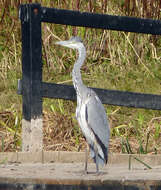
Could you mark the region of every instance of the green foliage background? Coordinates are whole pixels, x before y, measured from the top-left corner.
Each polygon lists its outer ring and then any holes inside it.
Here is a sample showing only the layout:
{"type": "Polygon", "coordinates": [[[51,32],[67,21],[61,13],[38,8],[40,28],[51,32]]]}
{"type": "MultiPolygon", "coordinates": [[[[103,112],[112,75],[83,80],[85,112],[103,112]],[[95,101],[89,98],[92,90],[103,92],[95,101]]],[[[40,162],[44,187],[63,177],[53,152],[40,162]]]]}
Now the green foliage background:
{"type": "MultiPolygon", "coordinates": [[[[159,94],[161,93],[161,40],[160,36],[156,36],[95,29],[77,27],[65,26],[44,23],[42,24],[43,34],[42,38],[43,42],[43,80],[47,82],[53,82],[67,84],[72,84],[71,73],[76,56],[76,52],[55,45],[56,41],[70,38],[73,35],[78,35],[82,37],[87,49],[87,57],[86,62],[82,69],[82,75],[84,82],[87,86],[100,88],[159,94]]],[[[21,76],[21,34],[20,21],[18,18],[18,8],[20,3],[28,3],[28,1],[17,0],[13,1],[4,0],[0,2],[0,103],[0,151],[17,151],[21,150],[21,133],[22,105],[21,97],[17,95],[17,81],[21,76]]],[[[161,112],[152,110],[137,109],[115,106],[109,106],[105,105],[111,126],[110,152],[135,153],[161,153],[161,112]]],[[[78,151],[84,148],[84,141],[75,118],[75,111],[76,103],[69,101],[44,99],[43,103],[44,123],[44,150],[73,150],[78,151]]],[[[78,0],[61,0],[49,1],[42,0],[38,2],[43,6],[84,11],[91,12],[118,15],[134,16],[147,18],[160,19],[161,15],[160,11],[161,5],[159,0],[143,1],[121,0],[123,1],[92,0],[88,1],[78,0]]]]}

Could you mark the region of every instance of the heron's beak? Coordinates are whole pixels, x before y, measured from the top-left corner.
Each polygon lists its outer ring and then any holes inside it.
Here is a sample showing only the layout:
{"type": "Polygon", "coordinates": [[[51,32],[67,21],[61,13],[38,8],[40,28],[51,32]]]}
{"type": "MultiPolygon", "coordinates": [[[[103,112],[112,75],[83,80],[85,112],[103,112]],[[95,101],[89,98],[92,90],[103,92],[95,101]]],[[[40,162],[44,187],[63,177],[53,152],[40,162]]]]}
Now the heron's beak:
{"type": "Polygon", "coordinates": [[[74,45],[77,44],[72,41],[66,40],[68,41],[59,41],[54,44],[58,45],[65,46],[65,47],[72,48],[72,49],[75,48],[74,45]]]}
{"type": "Polygon", "coordinates": [[[59,41],[54,44],[65,46],[67,43],[67,41],[59,41]]]}
{"type": "Polygon", "coordinates": [[[55,44],[68,47],[69,44],[70,46],[71,42],[67,41],[59,41],[55,43],[55,44]]]}

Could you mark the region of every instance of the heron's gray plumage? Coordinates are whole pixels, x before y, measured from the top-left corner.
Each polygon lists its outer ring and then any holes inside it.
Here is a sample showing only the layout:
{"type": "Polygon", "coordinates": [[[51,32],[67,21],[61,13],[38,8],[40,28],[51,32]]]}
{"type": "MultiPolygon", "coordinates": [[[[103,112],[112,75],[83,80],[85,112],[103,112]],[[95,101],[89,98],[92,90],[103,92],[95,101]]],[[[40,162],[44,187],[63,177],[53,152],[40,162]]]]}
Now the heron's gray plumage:
{"type": "Polygon", "coordinates": [[[85,137],[90,149],[90,154],[96,164],[97,169],[98,171],[98,164],[103,165],[107,163],[108,155],[109,136],[110,134],[109,124],[107,118],[105,110],[99,98],[95,92],[91,89],[86,87],[83,83],[82,81],[80,69],[82,65],[84,62],[86,55],[86,50],[83,44],[81,39],[78,37],[72,37],[70,40],[66,41],[57,42],[57,44],[65,46],[70,48],[77,49],[79,54],[78,58],[74,66],[72,73],[73,84],[76,91],[77,96],[77,100],[76,117],[80,126],[81,129],[85,137]]]}

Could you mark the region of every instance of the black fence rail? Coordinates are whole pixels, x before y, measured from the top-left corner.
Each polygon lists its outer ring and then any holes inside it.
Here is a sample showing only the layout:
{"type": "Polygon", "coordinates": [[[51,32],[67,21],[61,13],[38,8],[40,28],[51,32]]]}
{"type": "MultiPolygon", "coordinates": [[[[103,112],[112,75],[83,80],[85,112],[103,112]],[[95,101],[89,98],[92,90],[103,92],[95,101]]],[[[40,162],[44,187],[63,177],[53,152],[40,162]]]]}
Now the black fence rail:
{"type": "Polygon", "coordinates": [[[157,35],[161,34],[161,20],[144,19],[132,17],[122,16],[117,16],[101,14],[96,14],[92,13],[75,11],[50,8],[42,7],[42,19],[41,17],[42,22],[45,22],[58,24],[75,26],[88,27],[93,28],[104,29],[121,31],[132,32],[141,33],[157,35]]]}
{"type": "MultiPolygon", "coordinates": [[[[159,20],[145,19],[121,16],[116,16],[83,12],[42,7],[40,4],[25,4],[20,6],[20,15],[22,31],[22,80],[19,80],[18,93],[22,95],[23,99],[23,118],[31,123],[31,119],[41,118],[42,114],[42,97],[53,98],[60,98],[68,100],[76,100],[76,95],[73,86],[42,82],[42,54],[41,31],[41,23],[44,22],[67,25],[95,28],[140,33],[157,35],[161,35],[161,21],[159,20]]],[[[161,110],[161,95],[149,94],[138,93],[121,91],[100,89],[94,88],[94,89],[104,104],[107,104],[123,106],[148,109],[161,110]]]]}

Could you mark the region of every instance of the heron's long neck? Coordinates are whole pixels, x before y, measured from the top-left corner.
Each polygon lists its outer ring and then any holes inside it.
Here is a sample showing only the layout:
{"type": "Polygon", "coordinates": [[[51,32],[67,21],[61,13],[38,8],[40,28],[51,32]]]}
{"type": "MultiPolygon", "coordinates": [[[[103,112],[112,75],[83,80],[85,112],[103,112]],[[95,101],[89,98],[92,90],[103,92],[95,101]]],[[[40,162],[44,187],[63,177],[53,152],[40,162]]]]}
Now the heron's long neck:
{"type": "Polygon", "coordinates": [[[84,46],[82,45],[78,50],[79,55],[77,60],[75,64],[74,65],[73,71],[72,72],[72,76],[74,88],[75,88],[77,93],[81,91],[80,88],[84,86],[83,82],[82,81],[80,69],[84,62],[86,55],[86,50],[84,46]]]}

